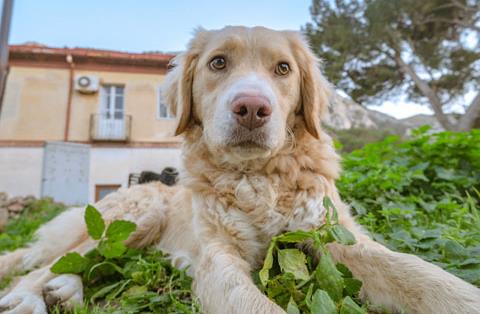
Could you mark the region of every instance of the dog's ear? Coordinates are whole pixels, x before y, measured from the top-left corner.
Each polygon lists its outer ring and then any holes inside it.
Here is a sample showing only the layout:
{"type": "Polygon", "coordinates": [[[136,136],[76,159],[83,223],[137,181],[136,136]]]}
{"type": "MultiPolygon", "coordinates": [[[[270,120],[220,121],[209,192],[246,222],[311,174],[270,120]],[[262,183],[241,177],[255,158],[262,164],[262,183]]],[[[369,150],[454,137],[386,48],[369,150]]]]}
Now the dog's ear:
{"type": "Polygon", "coordinates": [[[175,131],[175,135],[180,135],[187,129],[192,119],[192,111],[193,103],[192,90],[195,70],[201,50],[206,40],[205,37],[208,32],[202,29],[197,29],[193,38],[189,43],[186,51],[178,55],[168,64],[171,69],[166,76],[162,89],[162,94],[171,112],[176,114],[177,123],[175,131]]]}
{"type": "Polygon", "coordinates": [[[322,74],[320,68],[320,63],[318,59],[311,50],[307,41],[302,35],[296,32],[287,32],[291,47],[297,62],[300,74],[300,83],[301,105],[298,109],[299,113],[303,114],[306,128],[309,133],[316,138],[319,138],[321,130],[320,121],[328,106],[329,100],[331,93],[331,88],[329,84],[322,74]]]}

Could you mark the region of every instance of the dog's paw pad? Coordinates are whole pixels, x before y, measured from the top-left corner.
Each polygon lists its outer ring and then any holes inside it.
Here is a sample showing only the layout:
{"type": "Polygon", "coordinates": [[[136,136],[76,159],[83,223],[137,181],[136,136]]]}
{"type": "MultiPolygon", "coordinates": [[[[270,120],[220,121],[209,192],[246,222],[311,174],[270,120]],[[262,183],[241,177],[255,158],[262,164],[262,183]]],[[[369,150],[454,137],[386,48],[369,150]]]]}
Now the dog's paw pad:
{"type": "Polygon", "coordinates": [[[44,286],[43,291],[45,301],[49,306],[58,304],[65,308],[72,308],[76,305],[82,304],[83,300],[83,286],[80,276],[67,274],[68,275],[61,275],[51,280],[44,286]]]}
{"type": "Polygon", "coordinates": [[[3,297],[0,301],[0,313],[5,314],[47,314],[46,306],[41,296],[35,294],[30,292],[22,291],[12,292],[3,297]]]}

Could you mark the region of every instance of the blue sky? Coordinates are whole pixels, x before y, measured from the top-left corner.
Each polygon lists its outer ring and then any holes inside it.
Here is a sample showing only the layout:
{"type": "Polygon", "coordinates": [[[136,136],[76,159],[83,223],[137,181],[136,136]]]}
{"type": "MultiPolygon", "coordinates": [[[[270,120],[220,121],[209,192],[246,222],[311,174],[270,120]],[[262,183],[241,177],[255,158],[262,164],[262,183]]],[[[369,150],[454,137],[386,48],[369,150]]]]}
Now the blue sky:
{"type": "Polygon", "coordinates": [[[184,48],[194,28],[200,26],[207,28],[220,28],[226,25],[261,25],[276,29],[298,29],[310,19],[309,8],[311,0],[262,0],[225,1],[215,0],[201,1],[173,0],[169,1],[133,0],[112,1],[100,0],[73,1],[47,0],[16,0],[15,4],[9,43],[22,43],[28,41],[37,41],[51,46],[90,47],[136,52],[157,50],[164,51],[178,51],[184,48]]]}
{"type": "MultiPolygon", "coordinates": [[[[226,25],[245,25],[249,26],[260,25],[276,29],[298,29],[310,20],[309,7],[312,0],[251,0],[231,1],[209,0],[205,1],[181,0],[139,0],[135,1],[131,0],[83,0],[15,0],[9,43],[16,44],[32,41],[56,47],[85,47],[133,52],[154,51],[173,52],[183,50],[191,35],[193,29],[199,26],[209,29],[222,27],[226,25]]],[[[405,102],[387,102],[379,107],[370,107],[400,118],[420,113],[431,113],[427,107],[405,102]]]]}

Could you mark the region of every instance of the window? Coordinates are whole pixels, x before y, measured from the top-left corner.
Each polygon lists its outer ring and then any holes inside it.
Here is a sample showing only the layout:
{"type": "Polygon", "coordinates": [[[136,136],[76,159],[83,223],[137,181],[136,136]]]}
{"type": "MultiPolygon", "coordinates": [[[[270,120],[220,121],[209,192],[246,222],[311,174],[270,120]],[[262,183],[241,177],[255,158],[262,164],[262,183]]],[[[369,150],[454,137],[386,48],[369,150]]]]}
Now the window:
{"type": "Polygon", "coordinates": [[[163,119],[170,119],[175,117],[175,115],[170,113],[170,111],[166,104],[165,103],[163,97],[162,98],[161,88],[159,88],[158,97],[158,118],[163,119]]]}
{"type": "Polygon", "coordinates": [[[122,120],[124,117],[124,86],[114,85],[102,85],[102,97],[101,114],[107,119],[122,120]]]}
{"type": "Polygon", "coordinates": [[[96,121],[94,138],[98,140],[105,140],[124,141],[128,139],[129,131],[129,119],[126,120],[124,100],[124,86],[116,85],[102,85],[100,93],[100,112],[97,117],[96,121]]]}
{"type": "Polygon", "coordinates": [[[95,200],[96,202],[102,199],[109,194],[118,190],[121,186],[120,184],[115,184],[117,185],[95,185],[95,200]]]}

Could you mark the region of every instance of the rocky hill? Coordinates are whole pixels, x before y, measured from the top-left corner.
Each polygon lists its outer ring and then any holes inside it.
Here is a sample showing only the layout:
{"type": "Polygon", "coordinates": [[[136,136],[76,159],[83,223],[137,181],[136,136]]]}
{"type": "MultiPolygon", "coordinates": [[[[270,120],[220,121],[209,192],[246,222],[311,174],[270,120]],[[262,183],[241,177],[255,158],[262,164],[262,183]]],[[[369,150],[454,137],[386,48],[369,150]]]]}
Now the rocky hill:
{"type": "Polygon", "coordinates": [[[336,94],[331,103],[328,114],[324,119],[324,123],[331,128],[337,130],[345,130],[362,128],[369,129],[387,129],[392,131],[392,133],[398,133],[403,134],[410,125],[402,121],[377,111],[367,109],[352,100],[337,94],[336,94]]]}
{"type": "MultiPolygon", "coordinates": [[[[435,118],[434,116],[430,115],[423,114],[419,114],[414,116],[407,118],[399,120],[401,123],[405,125],[408,129],[412,129],[417,128],[423,125],[430,125],[431,127],[431,131],[435,132],[439,132],[445,130],[435,118]]],[[[451,123],[455,123],[455,120],[452,114],[447,117],[453,122],[451,123]]]]}
{"type": "MultiPolygon", "coordinates": [[[[368,129],[375,129],[382,130],[401,135],[408,134],[410,130],[426,125],[431,126],[431,132],[437,132],[445,130],[432,115],[420,114],[404,119],[397,119],[388,115],[362,106],[350,99],[337,94],[333,98],[328,113],[323,122],[329,127],[335,130],[368,129]]],[[[452,114],[448,116],[454,124],[455,118],[452,114]]]]}

